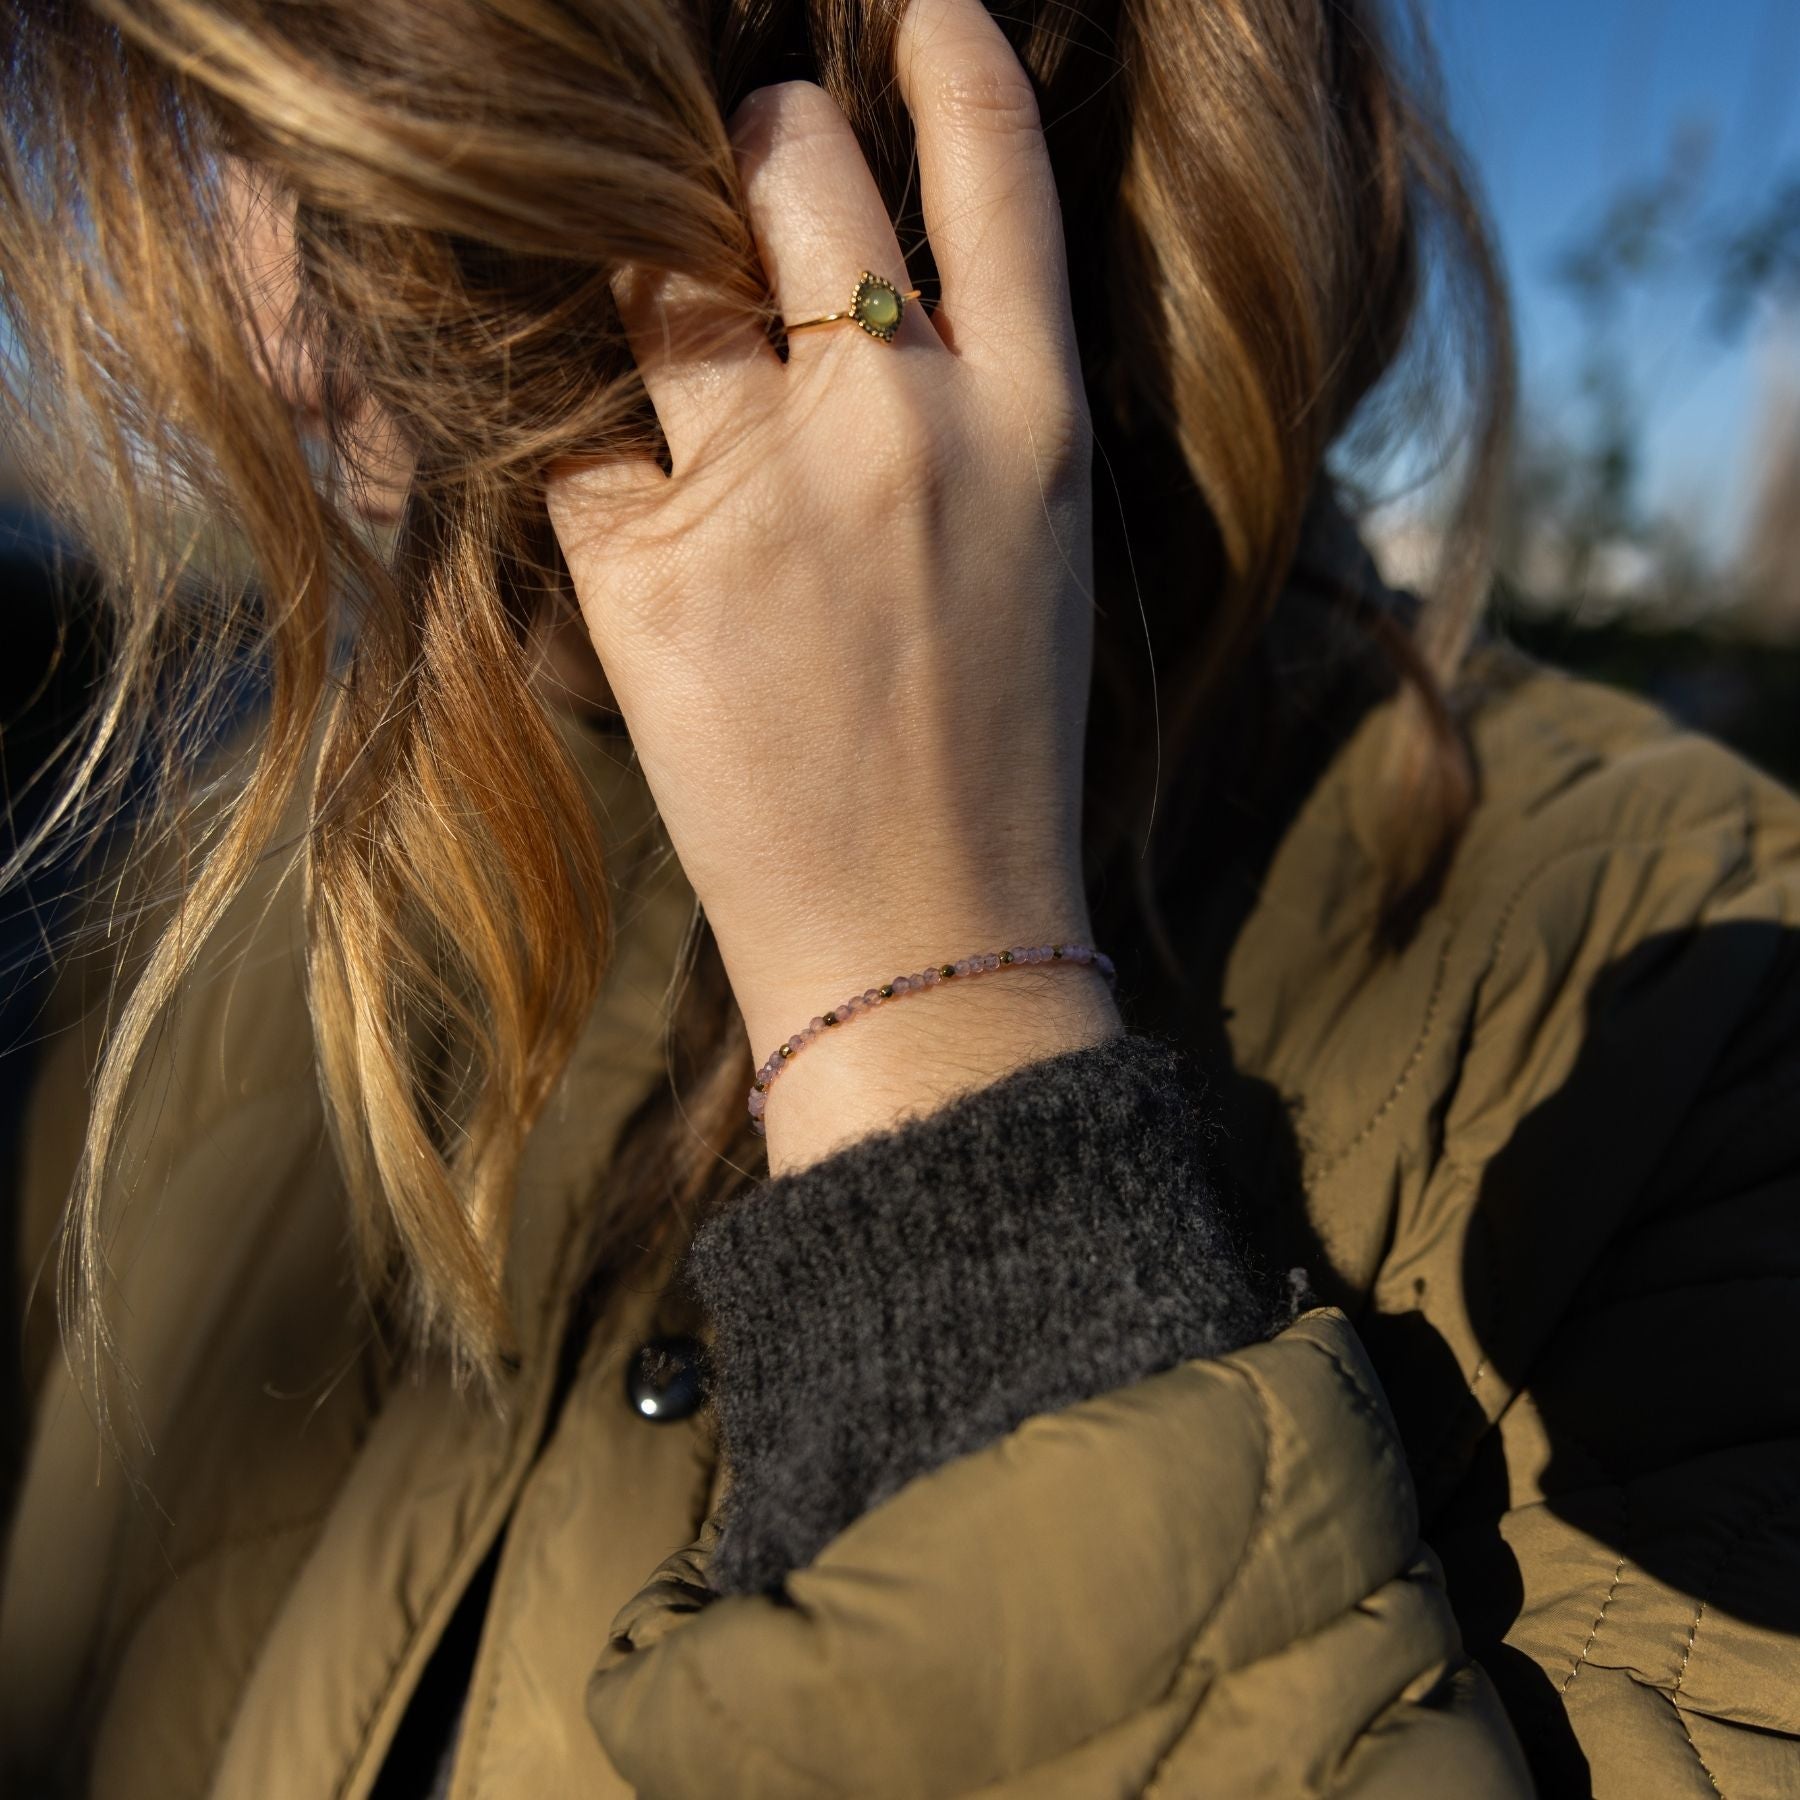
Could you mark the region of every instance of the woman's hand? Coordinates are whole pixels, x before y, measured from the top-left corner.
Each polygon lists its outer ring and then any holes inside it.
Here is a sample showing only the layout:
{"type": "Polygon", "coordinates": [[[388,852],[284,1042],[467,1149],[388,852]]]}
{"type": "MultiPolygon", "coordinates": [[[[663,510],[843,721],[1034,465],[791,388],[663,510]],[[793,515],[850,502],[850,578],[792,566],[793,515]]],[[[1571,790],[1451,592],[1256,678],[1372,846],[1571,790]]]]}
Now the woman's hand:
{"type": "MultiPolygon", "coordinates": [[[[841,998],[928,964],[1010,944],[1084,939],[1090,927],[1080,872],[1080,788],[1093,633],[1089,425],[1072,323],[1059,207],[1030,81],[981,0],[913,0],[899,33],[897,72],[917,132],[924,212],[944,291],[934,315],[908,301],[891,345],[846,322],[794,333],[785,365],[753,324],[717,343],[721,320],[680,283],[619,279],[619,306],[673,458],[669,477],[650,461],[557,469],[548,502],[593,641],[676,851],[713,927],[758,1060],[841,998]]],[[[1113,1034],[1119,1018],[1098,972],[1065,964],[954,984],[874,1014],[798,1059],[769,1096],[770,1166],[779,1169],[1032,1058],[1113,1034]]],[[[820,86],[793,81],[751,93],[730,122],[760,254],[784,319],[842,310],[861,269],[910,287],[890,220],[846,118],[820,86]]]]}

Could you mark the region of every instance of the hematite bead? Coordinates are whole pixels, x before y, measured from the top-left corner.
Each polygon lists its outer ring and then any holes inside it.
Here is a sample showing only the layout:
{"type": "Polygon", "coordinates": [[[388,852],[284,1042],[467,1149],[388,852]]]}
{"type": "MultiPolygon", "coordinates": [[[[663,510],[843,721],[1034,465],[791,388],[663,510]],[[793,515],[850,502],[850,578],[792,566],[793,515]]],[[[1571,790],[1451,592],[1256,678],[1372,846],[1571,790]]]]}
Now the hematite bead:
{"type": "Polygon", "coordinates": [[[839,1022],[837,1013],[834,1011],[823,1014],[823,1022],[827,1027],[834,1026],[839,1022]]]}
{"type": "Polygon", "coordinates": [[[948,979],[954,977],[956,973],[955,965],[947,962],[945,965],[941,965],[938,972],[940,977],[948,979]]]}
{"type": "Polygon", "coordinates": [[[1051,948],[1052,959],[1061,959],[1063,952],[1063,946],[1054,944],[1051,948]]]}
{"type": "Polygon", "coordinates": [[[1010,964],[1014,959],[1013,954],[1010,949],[999,954],[999,961],[1004,964],[1010,964]]]}
{"type": "Polygon", "coordinates": [[[893,996],[895,990],[891,984],[885,984],[877,990],[881,996],[885,999],[893,996]]]}

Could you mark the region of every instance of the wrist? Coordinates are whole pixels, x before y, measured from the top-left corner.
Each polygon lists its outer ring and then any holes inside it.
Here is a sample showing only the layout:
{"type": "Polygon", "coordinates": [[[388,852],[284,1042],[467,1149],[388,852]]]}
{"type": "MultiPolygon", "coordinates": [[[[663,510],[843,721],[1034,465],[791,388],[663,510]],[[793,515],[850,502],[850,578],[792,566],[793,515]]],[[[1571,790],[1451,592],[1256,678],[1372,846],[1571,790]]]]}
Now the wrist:
{"type": "MultiPolygon", "coordinates": [[[[771,1175],[799,1169],[864,1136],[893,1127],[1032,1062],[1120,1035],[1125,1028],[1107,978],[1092,964],[1065,962],[1020,966],[940,982],[924,992],[898,996],[815,1039],[769,1084],[763,1118],[771,1175]]],[[[760,1043],[758,1028],[777,1043],[820,1011],[817,999],[783,997],[743,1009],[753,1048],[760,1043]]]]}

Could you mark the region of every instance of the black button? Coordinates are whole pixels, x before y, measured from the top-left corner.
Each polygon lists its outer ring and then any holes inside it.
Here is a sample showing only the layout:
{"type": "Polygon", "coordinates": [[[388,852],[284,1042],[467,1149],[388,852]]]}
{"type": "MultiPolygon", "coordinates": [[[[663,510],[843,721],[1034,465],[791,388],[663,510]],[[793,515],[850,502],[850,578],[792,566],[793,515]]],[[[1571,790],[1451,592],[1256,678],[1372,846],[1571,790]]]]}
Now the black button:
{"type": "Polygon", "coordinates": [[[626,1366],[626,1392],[633,1409],[645,1419],[659,1423],[674,1422],[692,1415],[705,1401],[705,1347],[691,1336],[657,1338],[639,1347],[626,1366]]]}

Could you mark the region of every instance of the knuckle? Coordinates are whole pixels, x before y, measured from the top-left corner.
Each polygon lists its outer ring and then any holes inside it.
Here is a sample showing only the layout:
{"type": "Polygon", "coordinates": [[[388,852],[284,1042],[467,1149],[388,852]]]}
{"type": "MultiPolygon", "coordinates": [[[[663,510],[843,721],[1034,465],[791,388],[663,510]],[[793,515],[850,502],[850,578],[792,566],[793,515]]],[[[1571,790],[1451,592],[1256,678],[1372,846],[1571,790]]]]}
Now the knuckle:
{"type": "Polygon", "coordinates": [[[864,396],[858,436],[857,475],[865,493],[877,499],[883,509],[896,509],[909,516],[933,512],[941,503],[949,483],[949,466],[957,460],[953,430],[937,407],[911,385],[897,381],[875,383],[864,396]]]}
{"type": "Polygon", "coordinates": [[[1092,438],[1084,416],[1075,412],[1050,412],[1038,408],[1001,437],[989,440],[981,462],[1000,491],[1011,491],[1034,512],[1044,511],[1059,521],[1082,516],[1092,505],[1092,438]]]}
{"type": "MultiPolygon", "coordinates": [[[[1022,380],[1008,372],[988,395],[987,416],[995,423],[991,453],[1012,452],[1019,466],[1047,484],[1085,483],[1092,467],[1094,436],[1091,411],[1080,379],[1070,384],[1043,376],[1038,371],[1022,380]]],[[[1039,349],[1036,345],[1020,345],[1022,356],[1039,349]]]]}
{"type": "Polygon", "coordinates": [[[883,483],[905,482],[906,472],[927,470],[938,458],[940,426],[917,395],[901,384],[883,385],[870,394],[865,419],[873,429],[863,434],[861,455],[864,470],[883,483]]]}
{"type": "Polygon", "coordinates": [[[1073,478],[1085,482],[1091,471],[1093,436],[1091,418],[1085,403],[1078,398],[1052,403],[1042,414],[1037,431],[1047,473],[1059,478],[1073,478]]]}
{"type": "Polygon", "coordinates": [[[988,64],[953,63],[939,70],[933,85],[933,101],[939,112],[954,123],[982,129],[1009,131],[1033,131],[1040,128],[1039,106],[1032,83],[1021,67],[1003,68],[988,64]]]}

